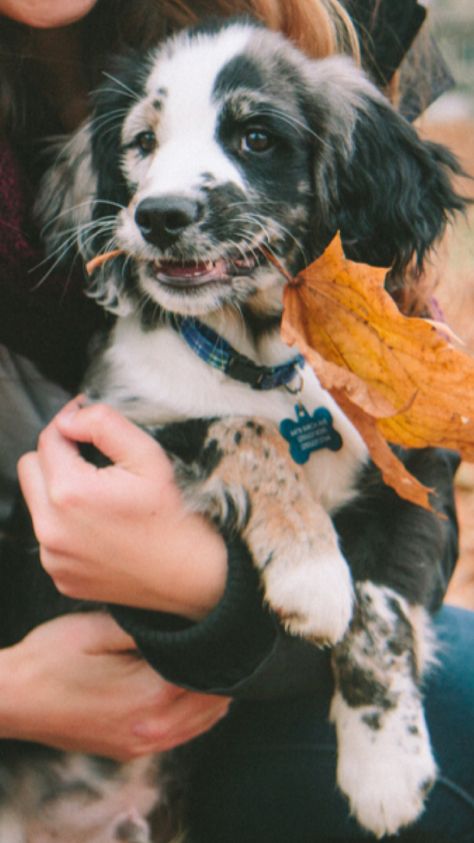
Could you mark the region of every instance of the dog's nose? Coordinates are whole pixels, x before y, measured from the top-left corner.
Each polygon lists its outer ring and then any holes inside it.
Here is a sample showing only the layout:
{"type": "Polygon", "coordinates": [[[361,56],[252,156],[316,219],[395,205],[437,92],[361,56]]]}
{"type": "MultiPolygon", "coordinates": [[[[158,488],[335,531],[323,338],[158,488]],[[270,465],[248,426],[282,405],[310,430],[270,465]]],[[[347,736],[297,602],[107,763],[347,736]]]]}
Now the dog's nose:
{"type": "Polygon", "coordinates": [[[199,220],[202,209],[198,202],[181,196],[169,195],[161,197],[148,197],[140,202],[135,211],[135,220],[145,240],[161,249],[165,249],[174,243],[186,228],[199,220]]]}

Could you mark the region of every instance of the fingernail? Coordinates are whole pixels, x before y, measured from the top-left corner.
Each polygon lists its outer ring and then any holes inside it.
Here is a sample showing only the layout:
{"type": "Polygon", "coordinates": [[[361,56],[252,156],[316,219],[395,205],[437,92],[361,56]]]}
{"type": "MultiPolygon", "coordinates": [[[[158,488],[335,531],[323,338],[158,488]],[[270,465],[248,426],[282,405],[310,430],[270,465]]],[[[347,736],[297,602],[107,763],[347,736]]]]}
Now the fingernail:
{"type": "Polygon", "coordinates": [[[69,415],[76,413],[80,406],[76,398],[67,403],[64,407],[62,407],[58,415],[64,416],[69,415]]]}
{"type": "Polygon", "coordinates": [[[78,408],[80,409],[85,407],[89,405],[90,403],[89,399],[86,394],[81,394],[76,397],[76,403],[78,408]]]}
{"type": "Polygon", "coordinates": [[[63,421],[67,422],[67,421],[74,418],[80,410],[86,406],[88,402],[86,396],[81,395],[69,401],[58,413],[56,417],[63,421]]]}

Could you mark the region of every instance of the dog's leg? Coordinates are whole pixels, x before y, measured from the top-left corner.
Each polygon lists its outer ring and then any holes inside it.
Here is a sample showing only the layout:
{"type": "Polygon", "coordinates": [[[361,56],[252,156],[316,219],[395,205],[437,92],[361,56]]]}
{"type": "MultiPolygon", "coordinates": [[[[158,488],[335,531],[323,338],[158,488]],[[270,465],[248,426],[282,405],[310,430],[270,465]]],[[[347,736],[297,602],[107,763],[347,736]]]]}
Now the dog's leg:
{"type": "Polygon", "coordinates": [[[336,534],[328,514],[313,498],[302,471],[289,457],[286,445],[274,425],[266,421],[229,418],[210,423],[203,453],[213,453],[212,473],[194,490],[192,505],[205,512],[223,527],[232,519],[246,542],[262,578],[265,600],[278,615],[289,632],[321,644],[338,642],[345,633],[352,614],[353,591],[349,568],[339,548],[336,534]]]}
{"type": "Polygon", "coordinates": [[[356,584],[356,604],[354,617],[347,635],[334,649],[333,656],[336,689],[331,708],[331,717],[336,727],[338,742],[337,780],[341,789],[349,799],[351,810],[360,823],[376,835],[394,834],[402,827],[414,821],[422,811],[425,798],[435,779],[436,769],[431,750],[419,688],[419,677],[429,635],[420,622],[421,607],[410,607],[404,599],[391,589],[365,582],[356,584]]]}

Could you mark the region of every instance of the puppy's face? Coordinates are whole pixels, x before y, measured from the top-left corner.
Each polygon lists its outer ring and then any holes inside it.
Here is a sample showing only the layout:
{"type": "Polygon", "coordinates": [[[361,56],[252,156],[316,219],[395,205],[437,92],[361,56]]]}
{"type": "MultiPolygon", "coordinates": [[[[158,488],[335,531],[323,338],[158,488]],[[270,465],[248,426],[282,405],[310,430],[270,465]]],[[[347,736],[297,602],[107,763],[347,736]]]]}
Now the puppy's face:
{"type": "Polygon", "coordinates": [[[308,236],[312,226],[314,182],[313,163],[315,138],[303,109],[303,98],[297,95],[304,82],[299,77],[295,88],[295,63],[289,62],[281,43],[278,55],[271,55],[265,33],[252,26],[234,25],[212,35],[201,33],[179,38],[152,56],[145,71],[143,88],[125,115],[120,132],[120,170],[127,188],[127,202],[116,218],[114,240],[133,260],[134,281],[141,293],[167,310],[198,315],[228,303],[239,304],[252,298],[261,299],[263,290],[274,286],[279,274],[268,264],[263,248],[279,256],[293,273],[308,261],[308,236]]]}
{"type": "Polygon", "coordinates": [[[171,312],[202,315],[226,306],[241,307],[271,319],[280,312],[282,279],[267,256],[273,253],[292,275],[316,257],[339,228],[349,258],[394,268],[399,274],[415,255],[420,266],[426,251],[443,231],[448,215],[464,204],[451,188],[450,175],[457,163],[444,148],[423,142],[349,59],[337,57],[312,62],[280,36],[248,21],[230,21],[180,34],[147,55],[125,56],[96,95],[93,118],[63,148],[45,180],[38,210],[44,223],[47,250],[56,255],[71,241],[85,259],[111,249],[123,249],[124,256],[107,263],[93,275],[90,293],[109,309],[121,315],[148,304],[171,312]]]}

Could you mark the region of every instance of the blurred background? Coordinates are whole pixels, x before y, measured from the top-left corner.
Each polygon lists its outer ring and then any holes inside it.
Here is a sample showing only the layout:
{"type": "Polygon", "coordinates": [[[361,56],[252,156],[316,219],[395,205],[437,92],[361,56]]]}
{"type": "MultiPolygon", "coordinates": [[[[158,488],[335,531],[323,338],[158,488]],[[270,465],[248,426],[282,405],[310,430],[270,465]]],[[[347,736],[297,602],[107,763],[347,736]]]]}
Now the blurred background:
{"type": "Polygon", "coordinates": [[[447,116],[451,115],[453,119],[463,119],[474,118],[474,4],[473,0],[425,0],[424,5],[428,6],[431,25],[431,29],[456,81],[456,89],[451,93],[444,95],[437,107],[433,107],[433,113],[447,116]]]}
{"type": "MultiPolygon", "coordinates": [[[[454,78],[455,86],[428,109],[418,122],[418,127],[423,135],[447,145],[458,155],[466,172],[471,174],[473,180],[459,179],[459,187],[464,194],[474,198],[474,0],[424,0],[429,10],[429,26],[454,78]]],[[[460,218],[450,230],[441,246],[433,268],[438,280],[436,295],[449,324],[465,343],[470,352],[474,355],[474,204],[465,219],[460,218]]],[[[457,503],[461,529],[461,557],[448,596],[448,601],[474,609],[474,463],[461,465],[457,480],[457,503]]]]}

